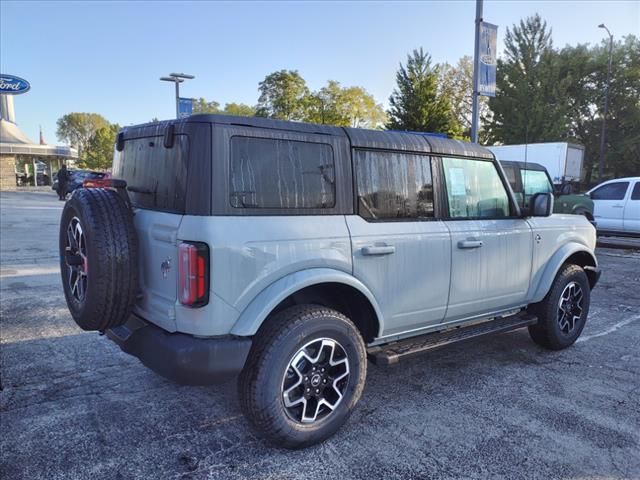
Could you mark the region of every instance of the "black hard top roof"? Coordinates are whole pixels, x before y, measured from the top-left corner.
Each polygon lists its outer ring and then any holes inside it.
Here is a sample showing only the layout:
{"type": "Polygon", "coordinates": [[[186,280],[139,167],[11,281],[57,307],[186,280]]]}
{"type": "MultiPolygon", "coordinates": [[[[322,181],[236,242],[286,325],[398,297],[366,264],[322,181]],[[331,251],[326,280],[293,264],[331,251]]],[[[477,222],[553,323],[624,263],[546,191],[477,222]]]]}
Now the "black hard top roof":
{"type": "Polygon", "coordinates": [[[521,169],[533,170],[538,171],[544,171],[547,169],[542,165],[537,163],[531,162],[514,161],[500,160],[500,164],[504,166],[513,166],[518,167],[521,169]]]}
{"type": "Polygon", "coordinates": [[[172,122],[177,126],[182,123],[207,123],[291,131],[313,134],[340,136],[347,136],[353,148],[368,148],[420,152],[491,159],[495,158],[491,151],[477,144],[456,140],[444,138],[434,135],[417,132],[412,132],[373,130],[323,125],[273,119],[261,117],[251,117],[211,114],[196,114],[181,120],[165,121],[128,127],[124,128],[126,138],[128,133],[135,135],[145,134],[153,132],[157,134],[172,122]]]}

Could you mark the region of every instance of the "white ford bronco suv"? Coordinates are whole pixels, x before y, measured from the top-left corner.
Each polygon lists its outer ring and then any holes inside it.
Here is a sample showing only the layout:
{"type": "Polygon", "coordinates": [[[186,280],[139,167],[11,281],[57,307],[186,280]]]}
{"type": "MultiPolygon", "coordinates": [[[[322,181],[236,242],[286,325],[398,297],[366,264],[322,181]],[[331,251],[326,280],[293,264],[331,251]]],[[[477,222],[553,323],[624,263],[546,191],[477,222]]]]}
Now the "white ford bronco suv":
{"type": "Polygon", "coordinates": [[[583,216],[551,214],[554,201],[549,193],[534,194],[526,212],[520,209],[498,162],[490,151],[478,145],[416,133],[360,130],[256,118],[196,114],[186,119],[127,127],[118,134],[110,187],[76,190],[63,209],[60,231],[60,262],[65,296],[72,316],[82,329],[103,332],[124,350],[158,373],[183,384],[211,384],[238,376],[240,406],[255,431],[281,446],[295,449],[319,442],[336,432],[349,416],[363,392],[368,359],[382,366],[462,340],[527,327],[534,342],[552,350],[572,346],[585,326],[591,291],[598,279],[594,228],[583,216]]]}

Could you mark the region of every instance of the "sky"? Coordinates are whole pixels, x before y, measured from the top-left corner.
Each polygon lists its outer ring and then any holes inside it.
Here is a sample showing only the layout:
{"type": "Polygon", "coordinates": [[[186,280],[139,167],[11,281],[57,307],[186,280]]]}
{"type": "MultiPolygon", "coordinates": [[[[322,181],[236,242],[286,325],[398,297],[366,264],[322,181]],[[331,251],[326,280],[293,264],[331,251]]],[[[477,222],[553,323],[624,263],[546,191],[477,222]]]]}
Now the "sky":
{"type": "MultiPolygon", "coordinates": [[[[47,143],[55,144],[56,119],[69,112],[94,112],[121,126],[175,117],[174,86],[158,78],[173,72],[186,72],[197,77],[183,84],[180,96],[254,105],[258,97],[258,83],[269,73],[282,69],[298,70],[312,90],[319,89],[330,79],[339,81],[343,86],[362,86],[385,106],[393,89],[397,67],[414,48],[423,47],[436,63],[445,62],[455,64],[460,57],[473,54],[475,1],[361,2],[247,2],[107,1],[76,2],[0,0],[0,73],[17,75],[31,82],[31,91],[15,97],[17,124],[31,139],[37,141],[41,124],[47,143]]],[[[640,35],[640,1],[484,0],[484,20],[498,25],[498,52],[502,51],[506,28],[537,11],[552,27],[555,46],[601,42],[607,34],[596,26],[604,22],[617,39],[628,34],[640,35]]]]}

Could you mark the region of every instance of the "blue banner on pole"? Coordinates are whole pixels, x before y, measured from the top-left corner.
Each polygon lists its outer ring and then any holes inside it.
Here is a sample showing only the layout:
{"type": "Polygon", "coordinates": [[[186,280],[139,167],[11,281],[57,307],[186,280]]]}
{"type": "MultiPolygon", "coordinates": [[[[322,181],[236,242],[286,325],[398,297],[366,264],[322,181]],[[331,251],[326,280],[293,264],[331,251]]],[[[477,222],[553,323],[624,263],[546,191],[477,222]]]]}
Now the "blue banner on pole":
{"type": "Polygon", "coordinates": [[[185,118],[192,115],[193,111],[193,98],[185,98],[179,97],[179,113],[178,118],[185,118]]]}
{"type": "Polygon", "coordinates": [[[497,46],[497,26],[481,21],[480,26],[479,64],[478,91],[479,95],[495,97],[496,89],[496,72],[497,60],[496,56],[497,46]]]}

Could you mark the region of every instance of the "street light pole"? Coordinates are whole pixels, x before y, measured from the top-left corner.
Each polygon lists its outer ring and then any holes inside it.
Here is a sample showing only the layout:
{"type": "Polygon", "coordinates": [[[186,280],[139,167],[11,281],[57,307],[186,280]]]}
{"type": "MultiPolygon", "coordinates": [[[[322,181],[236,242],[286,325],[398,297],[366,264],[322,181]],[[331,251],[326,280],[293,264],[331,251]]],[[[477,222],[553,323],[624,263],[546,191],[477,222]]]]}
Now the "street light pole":
{"type": "Polygon", "coordinates": [[[471,142],[477,143],[478,139],[478,123],[479,101],[478,83],[479,71],[480,29],[480,25],[482,21],[483,13],[483,0],[476,0],[475,36],[474,53],[474,60],[472,96],[472,113],[471,136],[471,142]]]}
{"type": "Polygon", "coordinates": [[[600,183],[603,179],[604,173],[605,145],[606,147],[606,123],[608,112],[610,82],[612,63],[612,58],[613,36],[604,24],[600,24],[598,27],[606,30],[609,36],[609,44],[608,67],[605,91],[604,110],[601,133],[600,146],[600,153],[598,173],[598,180],[600,183]]]}
{"type": "Polygon", "coordinates": [[[162,81],[173,82],[175,85],[175,96],[176,114],[176,118],[179,118],[179,84],[183,82],[186,79],[192,79],[196,78],[192,75],[181,73],[172,73],[168,76],[159,78],[162,81]]]}

